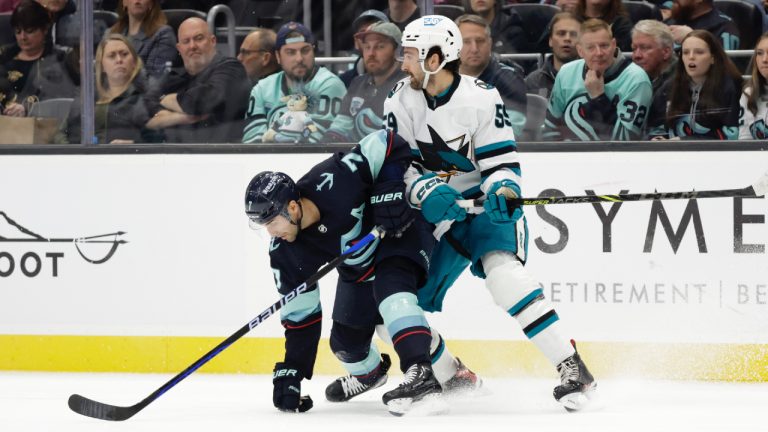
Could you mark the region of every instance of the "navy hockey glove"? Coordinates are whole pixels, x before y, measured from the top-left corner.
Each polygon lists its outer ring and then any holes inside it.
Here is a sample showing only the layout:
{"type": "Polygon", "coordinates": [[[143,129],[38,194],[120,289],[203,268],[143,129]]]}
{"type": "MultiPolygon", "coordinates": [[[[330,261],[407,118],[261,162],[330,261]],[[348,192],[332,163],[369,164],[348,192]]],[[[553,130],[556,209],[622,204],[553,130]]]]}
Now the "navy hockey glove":
{"type": "Polygon", "coordinates": [[[458,205],[457,200],[463,199],[462,195],[452,187],[440,180],[433,172],[422,176],[417,180],[411,193],[416,198],[411,201],[419,202],[424,218],[431,223],[437,223],[444,220],[450,220],[463,221],[466,217],[466,210],[458,205]]]}
{"type": "Polygon", "coordinates": [[[506,198],[515,198],[520,196],[520,188],[516,183],[510,180],[502,180],[492,184],[487,193],[486,200],[483,206],[492,223],[497,224],[514,224],[522,217],[523,212],[520,206],[514,204],[506,198]]]}
{"type": "Polygon", "coordinates": [[[399,180],[388,180],[375,184],[370,199],[373,209],[374,219],[376,226],[381,226],[386,230],[386,234],[397,238],[401,237],[403,233],[412,223],[415,217],[414,213],[405,196],[405,182],[400,178],[399,180]]]}
{"type": "Polygon", "coordinates": [[[303,375],[299,370],[285,363],[280,362],[275,365],[273,373],[273,403],[275,407],[282,411],[289,412],[305,412],[313,407],[313,400],[308,396],[301,397],[301,382],[303,375]]]}

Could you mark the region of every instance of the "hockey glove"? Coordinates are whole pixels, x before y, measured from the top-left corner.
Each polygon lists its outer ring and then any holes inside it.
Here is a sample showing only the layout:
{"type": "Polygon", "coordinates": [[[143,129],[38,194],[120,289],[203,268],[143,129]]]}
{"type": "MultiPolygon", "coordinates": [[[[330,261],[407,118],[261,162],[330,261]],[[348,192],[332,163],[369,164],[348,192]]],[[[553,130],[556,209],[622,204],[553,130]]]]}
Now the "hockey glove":
{"type": "Polygon", "coordinates": [[[402,236],[403,232],[411,225],[415,217],[412,207],[408,203],[405,197],[405,182],[401,179],[399,180],[389,180],[378,183],[374,185],[372,194],[370,200],[373,210],[375,225],[383,227],[386,231],[386,235],[398,238],[402,236]]]}
{"type": "Polygon", "coordinates": [[[492,223],[497,224],[514,224],[522,217],[523,212],[520,206],[515,204],[511,201],[507,201],[507,198],[515,198],[520,196],[520,188],[516,183],[510,180],[502,180],[492,184],[487,193],[486,200],[483,206],[492,223]]]}
{"type": "Polygon", "coordinates": [[[452,187],[440,180],[433,172],[422,176],[417,180],[411,193],[412,197],[411,202],[420,203],[420,205],[424,218],[431,223],[437,223],[444,220],[450,220],[463,221],[466,217],[466,210],[458,205],[457,200],[463,199],[462,195],[452,187]]]}
{"type": "Polygon", "coordinates": [[[313,407],[313,400],[308,396],[301,397],[301,382],[303,375],[299,370],[285,363],[280,362],[275,365],[273,376],[273,403],[275,407],[282,411],[289,412],[305,412],[313,407]]]}

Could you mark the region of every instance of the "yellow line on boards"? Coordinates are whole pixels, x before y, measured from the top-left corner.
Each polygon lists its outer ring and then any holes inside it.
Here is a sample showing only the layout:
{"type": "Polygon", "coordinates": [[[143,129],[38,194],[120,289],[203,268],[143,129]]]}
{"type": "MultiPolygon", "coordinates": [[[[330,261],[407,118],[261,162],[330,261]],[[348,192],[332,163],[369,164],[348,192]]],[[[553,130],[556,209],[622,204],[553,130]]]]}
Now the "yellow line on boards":
{"type": "MultiPolygon", "coordinates": [[[[223,338],[205,337],[9,335],[0,335],[0,370],[37,371],[179,373],[223,340],[223,338]]],[[[748,381],[768,381],[768,344],[680,344],[609,342],[585,342],[578,345],[581,355],[596,377],[748,381]]],[[[486,376],[529,376],[558,378],[555,369],[529,341],[490,341],[460,340],[448,342],[448,348],[472,369],[486,376]]],[[[238,341],[201,368],[200,372],[270,374],[275,363],[282,360],[284,343],[281,338],[246,338],[238,341]]],[[[315,374],[341,375],[345,373],[329,349],[327,339],[322,339],[315,374]]],[[[377,340],[381,350],[395,356],[391,347],[377,340]]]]}

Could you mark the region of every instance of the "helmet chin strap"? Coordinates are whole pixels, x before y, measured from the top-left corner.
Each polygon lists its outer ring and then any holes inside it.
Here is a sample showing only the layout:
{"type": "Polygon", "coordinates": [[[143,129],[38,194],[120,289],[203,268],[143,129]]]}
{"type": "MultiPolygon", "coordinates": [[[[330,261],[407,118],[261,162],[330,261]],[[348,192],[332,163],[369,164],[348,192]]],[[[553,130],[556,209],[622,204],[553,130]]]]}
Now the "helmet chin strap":
{"type": "Polygon", "coordinates": [[[421,68],[422,70],[425,74],[422,84],[422,89],[426,90],[430,76],[435,74],[442,70],[446,63],[447,63],[445,59],[444,59],[437,69],[434,71],[428,71],[425,67],[424,61],[421,62],[421,68]]]}
{"type": "Polygon", "coordinates": [[[300,209],[300,213],[299,216],[296,221],[294,221],[289,217],[288,216],[289,223],[298,227],[298,231],[297,234],[302,231],[301,223],[303,216],[303,207],[302,207],[300,199],[296,201],[300,209]]]}

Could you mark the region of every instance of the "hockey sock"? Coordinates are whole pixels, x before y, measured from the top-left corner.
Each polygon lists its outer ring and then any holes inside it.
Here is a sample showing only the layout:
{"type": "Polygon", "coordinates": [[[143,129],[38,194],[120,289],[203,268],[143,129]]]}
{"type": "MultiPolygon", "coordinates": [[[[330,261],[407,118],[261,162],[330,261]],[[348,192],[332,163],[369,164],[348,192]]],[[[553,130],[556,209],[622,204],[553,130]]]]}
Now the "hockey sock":
{"type": "Polygon", "coordinates": [[[393,346],[399,357],[401,370],[405,372],[412,364],[429,361],[429,348],[432,335],[422,309],[418,305],[417,297],[411,293],[400,292],[385,298],[379,305],[379,311],[389,334],[392,338],[393,346]]]}
{"type": "Polygon", "coordinates": [[[431,328],[432,339],[430,349],[430,355],[432,363],[433,372],[437,380],[442,384],[449,380],[456,374],[458,362],[456,360],[447,348],[443,339],[437,330],[433,328],[431,328]]]}
{"type": "Polygon", "coordinates": [[[562,335],[559,323],[559,318],[553,307],[544,296],[542,290],[512,253],[497,251],[483,255],[483,264],[486,274],[486,285],[496,303],[517,320],[526,335],[550,361],[555,366],[575,352],[568,339],[562,335]]]}

